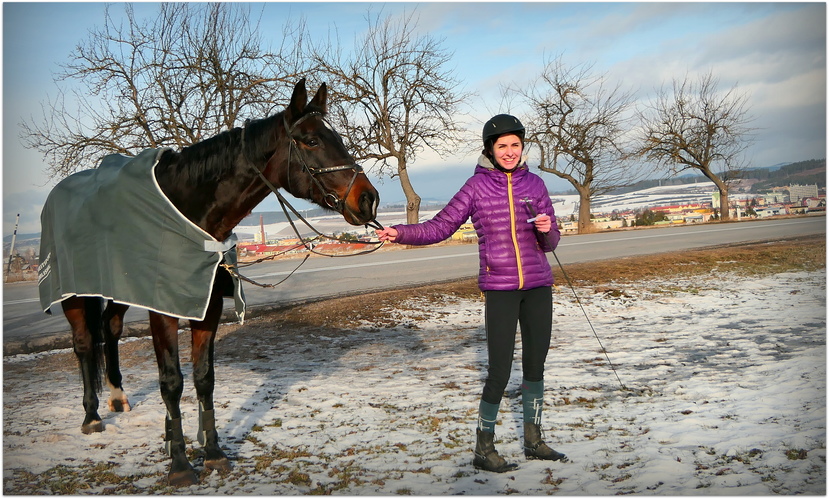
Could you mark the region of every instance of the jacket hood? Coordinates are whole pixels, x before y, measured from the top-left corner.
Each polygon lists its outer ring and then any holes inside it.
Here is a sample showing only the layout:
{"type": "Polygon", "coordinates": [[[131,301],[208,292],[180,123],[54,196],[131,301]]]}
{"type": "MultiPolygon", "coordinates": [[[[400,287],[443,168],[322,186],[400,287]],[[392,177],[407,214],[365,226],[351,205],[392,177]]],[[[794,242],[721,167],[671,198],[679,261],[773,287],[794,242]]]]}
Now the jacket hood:
{"type": "MultiPolygon", "coordinates": [[[[485,155],[481,154],[478,160],[477,165],[488,170],[498,170],[489,158],[485,155]]],[[[517,170],[522,168],[524,169],[528,169],[526,162],[527,160],[527,155],[522,155],[520,164],[514,169],[517,170]]]]}

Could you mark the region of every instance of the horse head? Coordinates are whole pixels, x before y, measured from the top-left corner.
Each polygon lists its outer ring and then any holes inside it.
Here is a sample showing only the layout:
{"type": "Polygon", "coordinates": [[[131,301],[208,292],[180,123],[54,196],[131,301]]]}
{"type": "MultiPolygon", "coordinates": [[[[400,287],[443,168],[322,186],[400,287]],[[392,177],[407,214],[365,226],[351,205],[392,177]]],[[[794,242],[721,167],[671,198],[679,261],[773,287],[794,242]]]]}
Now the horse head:
{"type": "MultiPolygon", "coordinates": [[[[328,92],[324,82],[308,103],[304,78],[296,85],[289,105],[283,114],[283,125],[289,141],[288,154],[288,165],[279,184],[295,197],[307,199],[324,208],[339,212],[351,225],[364,225],[375,220],[379,194],[346,148],[340,136],[326,125],[327,102],[328,92]]],[[[276,158],[271,158],[265,170],[275,171],[271,164],[276,158]]]]}

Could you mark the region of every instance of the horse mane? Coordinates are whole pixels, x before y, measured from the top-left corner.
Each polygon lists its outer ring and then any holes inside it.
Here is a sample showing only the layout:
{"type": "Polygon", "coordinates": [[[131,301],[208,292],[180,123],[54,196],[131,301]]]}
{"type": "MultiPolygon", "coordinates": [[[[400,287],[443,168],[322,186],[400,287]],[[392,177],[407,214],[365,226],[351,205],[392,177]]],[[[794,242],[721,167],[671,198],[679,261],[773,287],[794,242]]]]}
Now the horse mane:
{"type": "MultiPolygon", "coordinates": [[[[267,161],[276,150],[275,138],[277,133],[268,133],[282,124],[285,110],[269,117],[249,121],[242,127],[238,127],[222,132],[217,135],[186,147],[179,152],[167,150],[167,173],[171,175],[171,181],[180,185],[199,185],[205,182],[216,182],[235,170],[237,158],[242,151],[248,161],[267,161]]],[[[310,103],[303,111],[302,115],[313,113],[326,114],[324,110],[310,103]]]]}
{"type": "Polygon", "coordinates": [[[181,185],[200,185],[204,183],[217,182],[237,168],[237,163],[244,141],[245,155],[248,159],[267,158],[274,152],[274,133],[268,133],[277,123],[281,123],[282,112],[270,117],[251,121],[243,127],[236,127],[199,142],[183,148],[178,152],[171,150],[166,151],[166,168],[172,182],[181,185]]]}

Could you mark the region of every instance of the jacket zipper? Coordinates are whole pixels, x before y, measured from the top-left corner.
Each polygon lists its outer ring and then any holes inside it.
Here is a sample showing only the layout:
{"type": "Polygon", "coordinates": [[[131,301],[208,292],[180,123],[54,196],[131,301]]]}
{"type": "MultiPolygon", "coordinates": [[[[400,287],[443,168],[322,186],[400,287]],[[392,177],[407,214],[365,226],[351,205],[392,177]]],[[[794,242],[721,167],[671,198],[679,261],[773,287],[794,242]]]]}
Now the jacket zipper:
{"type": "Polygon", "coordinates": [[[510,215],[510,222],[511,234],[516,256],[519,284],[518,289],[523,289],[524,283],[523,272],[522,268],[520,251],[517,237],[516,226],[516,219],[514,205],[512,179],[512,172],[507,172],[508,186],[508,196],[510,215]]]}

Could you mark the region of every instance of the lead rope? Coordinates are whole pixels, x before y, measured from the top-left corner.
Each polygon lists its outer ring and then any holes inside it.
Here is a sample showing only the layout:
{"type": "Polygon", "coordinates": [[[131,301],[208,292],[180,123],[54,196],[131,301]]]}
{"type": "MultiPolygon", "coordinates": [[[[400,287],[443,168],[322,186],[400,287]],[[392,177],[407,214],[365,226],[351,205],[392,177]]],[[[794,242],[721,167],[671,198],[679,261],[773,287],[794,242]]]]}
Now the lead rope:
{"type": "MultiPolygon", "coordinates": [[[[597,333],[579,297],[573,284],[558,257],[550,242],[548,233],[542,233],[552,251],[552,253],[562,272],[578,304],[581,309],[594,336],[599,344],[602,351],[610,367],[623,390],[629,390],[621,380],[618,373],[609,357],[608,353],[597,333]]],[[[537,215],[536,210],[528,198],[521,199],[527,206],[531,216],[536,217],[537,215]]]]}

